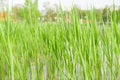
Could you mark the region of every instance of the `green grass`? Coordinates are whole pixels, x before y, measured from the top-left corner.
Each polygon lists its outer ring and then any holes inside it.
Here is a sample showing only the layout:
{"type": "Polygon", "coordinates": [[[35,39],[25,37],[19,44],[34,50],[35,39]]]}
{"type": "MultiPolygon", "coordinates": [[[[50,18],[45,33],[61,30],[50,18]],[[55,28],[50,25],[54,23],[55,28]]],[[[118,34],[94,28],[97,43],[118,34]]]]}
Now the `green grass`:
{"type": "Polygon", "coordinates": [[[0,23],[0,80],[116,80],[120,79],[120,35],[119,33],[120,29],[120,25],[113,21],[111,25],[106,25],[100,26],[96,24],[96,21],[93,15],[91,13],[91,18],[92,16],[93,20],[92,24],[87,23],[87,25],[82,24],[79,24],[76,14],[75,13],[77,12],[73,12],[72,16],[74,20],[72,24],[68,24],[67,22],[62,21],[59,23],[54,24],[52,23],[37,23],[39,22],[33,23],[26,23],[21,22],[17,23],[13,23],[8,20],[6,23],[0,23]],[[104,28],[104,33],[103,31],[104,28]]]}

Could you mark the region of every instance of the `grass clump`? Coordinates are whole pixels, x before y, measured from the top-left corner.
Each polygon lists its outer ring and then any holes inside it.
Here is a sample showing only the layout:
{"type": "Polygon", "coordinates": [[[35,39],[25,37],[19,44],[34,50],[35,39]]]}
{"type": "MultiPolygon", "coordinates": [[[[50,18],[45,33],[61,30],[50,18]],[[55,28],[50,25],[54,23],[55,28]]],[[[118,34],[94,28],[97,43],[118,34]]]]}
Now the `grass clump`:
{"type": "Polygon", "coordinates": [[[63,21],[61,21],[57,23],[43,23],[36,21],[34,23],[20,22],[13,23],[8,19],[5,23],[1,22],[0,25],[0,75],[0,79],[5,80],[18,80],[16,79],[25,80],[70,80],[81,80],[86,79],[84,80],[104,79],[108,80],[106,79],[116,80],[120,79],[120,64],[119,60],[120,56],[120,44],[119,39],[120,24],[116,24],[118,23],[111,17],[111,24],[109,25],[105,24],[101,25],[97,24],[96,18],[94,15],[94,11],[90,13],[87,14],[87,17],[92,19],[92,22],[88,22],[84,24],[80,24],[78,19],[77,16],[78,15],[76,10],[74,9],[72,13],[71,14],[73,22],[72,23],[68,23],[63,21]]]}

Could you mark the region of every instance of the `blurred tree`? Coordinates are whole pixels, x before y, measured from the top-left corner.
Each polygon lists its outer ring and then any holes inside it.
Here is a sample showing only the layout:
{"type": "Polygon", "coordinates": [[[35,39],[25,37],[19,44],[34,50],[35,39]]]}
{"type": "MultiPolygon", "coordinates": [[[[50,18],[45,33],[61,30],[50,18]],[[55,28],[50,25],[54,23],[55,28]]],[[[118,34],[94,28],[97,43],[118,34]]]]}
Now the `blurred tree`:
{"type": "MultiPolygon", "coordinates": [[[[51,8],[50,3],[49,2],[45,2],[44,4],[44,8],[45,12],[44,10],[45,14],[44,17],[44,21],[57,21],[58,16],[57,9],[55,12],[55,9],[51,8]]],[[[55,7],[59,7],[57,6],[55,5],[55,7]]]]}
{"type": "Polygon", "coordinates": [[[105,7],[102,12],[102,17],[104,22],[107,23],[110,21],[110,13],[111,15],[110,10],[108,7],[105,7]]]}
{"type": "Polygon", "coordinates": [[[38,8],[38,0],[33,0],[35,1],[30,0],[26,0],[25,5],[25,7],[23,8],[21,16],[25,17],[25,20],[26,18],[28,22],[31,22],[38,21],[38,18],[41,16],[38,8]]]}
{"type": "Polygon", "coordinates": [[[44,20],[47,21],[56,21],[57,13],[52,9],[48,9],[45,15],[44,16],[44,20]]]}
{"type": "Polygon", "coordinates": [[[23,9],[17,6],[14,6],[12,9],[12,15],[14,15],[14,16],[17,20],[21,20],[22,16],[21,18],[21,10],[23,9]]]}
{"type": "Polygon", "coordinates": [[[15,15],[18,19],[26,20],[28,22],[33,22],[38,21],[38,17],[39,19],[41,15],[38,8],[38,0],[33,0],[35,1],[30,0],[26,0],[24,5],[25,6],[21,7],[14,6],[12,10],[15,15]]]}

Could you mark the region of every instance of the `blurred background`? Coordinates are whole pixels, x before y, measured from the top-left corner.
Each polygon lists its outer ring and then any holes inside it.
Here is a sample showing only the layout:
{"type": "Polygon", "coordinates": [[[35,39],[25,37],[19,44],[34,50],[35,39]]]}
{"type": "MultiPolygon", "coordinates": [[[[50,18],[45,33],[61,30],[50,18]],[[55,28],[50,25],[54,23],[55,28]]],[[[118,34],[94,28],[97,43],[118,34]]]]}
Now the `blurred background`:
{"type": "MultiPolygon", "coordinates": [[[[77,10],[79,19],[79,20],[81,23],[85,22],[86,14],[92,10],[93,9],[97,10],[96,11],[96,18],[99,23],[102,22],[99,20],[104,20],[102,21],[106,22],[110,21],[110,12],[112,13],[113,10],[117,10],[116,11],[118,15],[120,12],[120,0],[49,0],[17,0],[0,0],[0,16],[2,21],[4,21],[8,14],[8,10],[10,13],[10,14],[12,21],[28,21],[28,23],[30,19],[29,19],[31,16],[33,21],[36,20],[44,22],[47,21],[51,22],[55,22],[59,21],[61,17],[59,16],[60,12],[60,10],[62,10],[64,14],[64,18],[66,17],[66,13],[68,16],[72,11],[74,7],[77,10]],[[101,18],[102,16],[102,19],[99,18],[101,18]],[[29,16],[28,14],[29,12],[29,16]],[[99,17],[98,16],[99,14],[99,17]]],[[[72,21],[71,17],[68,17],[64,20],[68,20],[66,21],[70,22],[72,21]]]]}

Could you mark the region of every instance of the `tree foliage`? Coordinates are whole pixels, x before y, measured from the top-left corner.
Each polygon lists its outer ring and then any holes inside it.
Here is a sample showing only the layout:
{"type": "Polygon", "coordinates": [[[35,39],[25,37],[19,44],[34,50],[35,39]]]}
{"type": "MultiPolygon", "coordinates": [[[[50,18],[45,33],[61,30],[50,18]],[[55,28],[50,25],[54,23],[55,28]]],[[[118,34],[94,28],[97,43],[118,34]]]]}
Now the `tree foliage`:
{"type": "Polygon", "coordinates": [[[16,7],[18,6],[13,7],[13,12],[17,17],[18,18],[24,20],[26,20],[28,22],[33,22],[38,21],[38,17],[39,19],[41,15],[39,11],[38,4],[38,0],[33,0],[35,1],[30,0],[26,0],[25,3],[25,4],[22,8],[16,7]]]}

